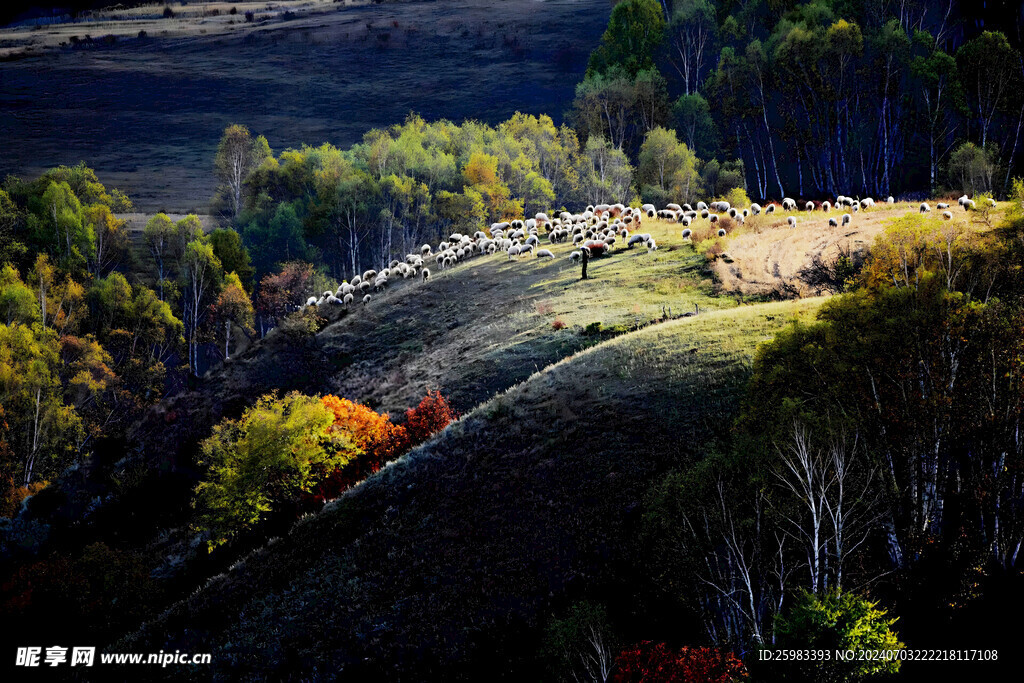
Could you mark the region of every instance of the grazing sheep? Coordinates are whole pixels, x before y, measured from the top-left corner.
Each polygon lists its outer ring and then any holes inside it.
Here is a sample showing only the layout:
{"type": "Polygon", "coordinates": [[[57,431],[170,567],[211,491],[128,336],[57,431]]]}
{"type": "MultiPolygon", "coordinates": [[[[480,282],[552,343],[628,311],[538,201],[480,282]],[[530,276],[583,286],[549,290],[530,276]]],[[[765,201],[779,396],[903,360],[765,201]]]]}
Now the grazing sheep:
{"type": "Polygon", "coordinates": [[[682,211],[682,207],[680,205],[673,203],[668,203],[665,208],[674,212],[682,211]]]}
{"type": "Polygon", "coordinates": [[[837,219],[833,218],[829,218],[828,221],[828,226],[831,227],[838,227],[838,223],[837,219]]]}
{"type": "Polygon", "coordinates": [[[682,238],[685,240],[691,239],[692,231],[690,228],[687,228],[682,231],[682,238]]]}
{"type": "Polygon", "coordinates": [[[365,281],[373,280],[377,275],[377,271],[373,270],[368,270],[363,273],[362,279],[365,281]]]}
{"type": "Polygon", "coordinates": [[[700,211],[707,211],[708,209],[709,208],[707,204],[701,201],[697,203],[697,210],[700,211]]]}
{"type": "Polygon", "coordinates": [[[326,298],[326,303],[332,305],[338,305],[342,304],[342,300],[336,297],[332,294],[326,298]]]}
{"type": "Polygon", "coordinates": [[[312,296],[308,298],[306,302],[306,306],[312,306],[317,304],[317,298],[312,296]]]}
{"type": "Polygon", "coordinates": [[[429,269],[425,268],[421,271],[421,276],[423,281],[425,281],[429,279],[431,275],[431,273],[429,269]]]}
{"type": "Polygon", "coordinates": [[[805,210],[809,212],[814,210],[815,208],[813,201],[809,201],[805,203],[805,210]]]}
{"type": "Polygon", "coordinates": [[[521,252],[520,246],[512,246],[507,249],[507,254],[509,262],[510,261],[519,256],[521,252]]]}
{"type": "Polygon", "coordinates": [[[752,203],[750,207],[750,212],[754,215],[759,215],[762,209],[760,205],[756,203],[752,203]]]}
{"type": "Polygon", "coordinates": [[[658,249],[656,241],[652,238],[647,241],[646,245],[649,252],[654,251],[658,249]]]}
{"type": "Polygon", "coordinates": [[[796,218],[792,216],[791,216],[787,218],[787,223],[788,223],[790,227],[795,228],[796,226],[796,218]]]}
{"type": "Polygon", "coordinates": [[[771,214],[775,212],[776,206],[777,205],[771,204],[765,208],[765,213],[767,214],[771,214]]]}
{"type": "Polygon", "coordinates": [[[577,251],[575,251],[570,254],[569,259],[570,261],[575,262],[579,261],[582,257],[582,256],[581,252],[577,251]]]}
{"type": "Polygon", "coordinates": [[[428,256],[432,253],[432,249],[431,245],[427,244],[424,244],[421,248],[421,254],[424,256],[428,256]]]}
{"type": "Polygon", "coordinates": [[[953,214],[949,211],[945,211],[942,213],[942,217],[946,220],[950,220],[953,218],[953,214]]]}
{"type": "Polygon", "coordinates": [[[894,197],[892,196],[888,196],[886,202],[889,204],[893,204],[895,201],[894,197]]]}
{"type": "Polygon", "coordinates": [[[541,249],[536,252],[536,258],[547,257],[553,259],[555,258],[554,254],[550,250],[546,249],[541,249]]]}
{"type": "Polygon", "coordinates": [[[387,279],[377,277],[374,283],[374,289],[379,292],[384,290],[388,283],[387,279]]]}
{"type": "Polygon", "coordinates": [[[629,238],[627,244],[627,248],[631,248],[635,245],[647,242],[643,235],[637,234],[629,238]]]}
{"type": "Polygon", "coordinates": [[[354,301],[354,295],[351,293],[347,293],[343,298],[343,303],[346,307],[354,301]]]}
{"type": "Polygon", "coordinates": [[[717,232],[717,236],[720,237],[725,237],[727,233],[727,231],[723,228],[719,228],[717,232]]]}
{"type": "Polygon", "coordinates": [[[738,213],[736,209],[734,208],[730,208],[727,213],[732,218],[736,218],[738,213]]]}
{"type": "Polygon", "coordinates": [[[931,211],[931,210],[930,206],[926,203],[921,203],[919,210],[920,213],[926,213],[931,211]]]}
{"type": "Polygon", "coordinates": [[[683,226],[689,226],[692,220],[688,217],[683,217],[680,222],[681,222],[683,226]]]}
{"type": "Polygon", "coordinates": [[[842,216],[842,226],[846,227],[845,226],[851,223],[852,219],[852,218],[851,214],[847,213],[842,216]]]}
{"type": "Polygon", "coordinates": [[[716,214],[711,214],[707,217],[711,223],[715,223],[719,220],[719,216],[716,214]]]}
{"type": "Polygon", "coordinates": [[[363,297],[362,301],[364,305],[366,305],[370,302],[371,298],[371,294],[367,294],[363,297]]]}
{"type": "Polygon", "coordinates": [[[826,212],[830,211],[832,207],[831,206],[830,202],[826,201],[825,200],[822,204],[822,209],[825,213],[826,212]]]}
{"type": "Polygon", "coordinates": [[[948,209],[950,204],[946,203],[937,203],[936,208],[940,210],[948,209]]]}
{"type": "Polygon", "coordinates": [[[974,200],[973,200],[968,199],[963,205],[965,210],[975,210],[976,208],[976,204],[974,200]]]}
{"type": "Polygon", "coordinates": [[[957,200],[959,205],[964,206],[964,205],[969,199],[967,195],[963,195],[957,200]]]}
{"type": "Polygon", "coordinates": [[[783,201],[782,206],[784,210],[790,210],[796,208],[796,203],[794,199],[788,198],[784,198],[783,201]]]}
{"type": "Polygon", "coordinates": [[[700,214],[702,219],[707,219],[710,215],[708,210],[706,209],[702,209],[700,214]]]}
{"type": "Polygon", "coordinates": [[[987,202],[991,207],[995,207],[997,206],[997,202],[992,198],[987,198],[987,202]]]}
{"type": "Polygon", "coordinates": [[[362,292],[366,292],[372,287],[371,283],[366,281],[362,281],[359,285],[359,290],[362,292]]]}
{"type": "Polygon", "coordinates": [[[355,287],[357,287],[361,284],[362,280],[362,278],[358,275],[351,280],[350,284],[355,287]]]}

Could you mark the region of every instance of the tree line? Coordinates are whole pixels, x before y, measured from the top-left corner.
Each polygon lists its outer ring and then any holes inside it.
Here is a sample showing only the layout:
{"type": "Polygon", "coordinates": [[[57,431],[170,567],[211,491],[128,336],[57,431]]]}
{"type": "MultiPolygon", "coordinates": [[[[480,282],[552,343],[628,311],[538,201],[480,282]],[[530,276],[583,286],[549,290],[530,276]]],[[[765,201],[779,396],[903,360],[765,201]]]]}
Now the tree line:
{"type": "MultiPolygon", "coordinates": [[[[592,53],[584,80],[578,85],[570,117],[582,142],[595,135],[634,156],[649,132],[659,126],[671,128],[700,159],[736,162],[751,196],[764,199],[788,196],[934,194],[938,192],[1009,193],[1012,175],[1020,169],[1020,135],[1024,119],[1024,62],[1018,48],[1000,31],[984,31],[967,39],[975,11],[955,3],[852,3],[827,0],[800,2],[681,0],[625,0],[616,4],[600,45],[592,53]]],[[[640,194],[658,195],[640,184],[640,194]]]]}

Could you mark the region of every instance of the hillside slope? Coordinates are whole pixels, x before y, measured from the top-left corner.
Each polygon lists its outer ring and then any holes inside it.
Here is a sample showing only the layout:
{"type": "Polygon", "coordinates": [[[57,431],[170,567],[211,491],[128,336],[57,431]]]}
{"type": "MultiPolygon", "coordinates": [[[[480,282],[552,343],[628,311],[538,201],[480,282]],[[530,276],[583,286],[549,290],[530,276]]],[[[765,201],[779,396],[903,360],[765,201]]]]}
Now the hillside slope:
{"type": "Polygon", "coordinates": [[[699,458],[710,439],[728,427],[755,348],[794,317],[812,315],[821,299],[754,305],[677,320],[624,335],[562,361],[473,410],[432,441],[393,464],[220,577],[116,646],[121,649],[212,651],[220,669],[275,678],[273,663],[307,679],[466,679],[514,677],[522,643],[530,643],[550,607],[600,585],[618,585],[631,573],[642,494],[656,474],[699,458]]]}
{"type": "Polygon", "coordinates": [[[504,254],[477,257],[442,272],[435,268],[429,282],[399,281],[365,306],[323,311],[332,321],[315,336],[279,328],[245,352],[209,374],[197,389],[164,402],[138,429],[135,440],[150,462],[175,462],[224,415],[236,416],[259,396],[274,390],[333,393],[393,414],[415,405],[428,389],[440,389],[462,413],[547,366],[614,333],[643,326],[664,316],[736,306],[734,299],[715,297],[705,259],[682,242],[675,224],[652,221],[644,225],[664,246],[652,253],[643,248],[621,249],[590,264],[588,281],[579,280],[579,267],[569,262],[570,244],[548,245],[557,258],[509,261],[504,254]],[[583,335],[583,329],[600,322],[602,332],[583,335]],[[555,330],[556,319],[566,326],[555,330]]]}

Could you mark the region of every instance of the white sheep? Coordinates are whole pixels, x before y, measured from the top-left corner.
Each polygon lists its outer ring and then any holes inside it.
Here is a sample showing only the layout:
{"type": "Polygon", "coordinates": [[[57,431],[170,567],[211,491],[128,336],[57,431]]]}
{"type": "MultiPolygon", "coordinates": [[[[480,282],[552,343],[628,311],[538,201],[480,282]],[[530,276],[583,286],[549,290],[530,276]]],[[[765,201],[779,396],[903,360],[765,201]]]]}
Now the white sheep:
{"type": "Polygon", "coordinates": [[[894,204],[895,202],[895,200],[893,196],[888,196],[886,202],[889,204],[894,204]]]}
{"type": "Polygon", "coordinates": [[[847,213],[842,216],[842,226],[846,227],[845,226],[851,223],[852,219],[852,218],[851,214],[847,213]]]}
{"type": "Polygon", "coordinates": [[[946,220],[950,220],[953,218],[953,214],[949,211],[945,211],[942,213],[942,217],[946,220]]]}
{"type": "Polygon", "coordinates": [[[425,281],[429,279],[431,275],[431,273],[429,269],[425,268],[423,268],[421,272],[421,276],[423,281],[425,281]]]}
{"type": "Polygon", "coordinates": [[[936,208],[940,210],[948,209],[950,204],[946,203],[937,203],[936,208]]]}
{"type": "Polygon", "coordinates": [[[809,212],[814,210],[815,208],[813,201],[807,201],[805,204],[805,210],[809,212]]]}
{"type": "Polygon", "coordinates": [[[346,293],[343,298],[343,304],[346,306],[350,305],[354,300],[354,295],[351,293],[346,293]]]}
{"type": "Polygon", "coordinates": [[[692,231],[690,228],[687,228],[682,231],[682,238],[685,240],[691,239],[692,231]]]}
{"type": "Polygon", "coordinates": [[[825,213],[826,212],[830,211],[832,207],[831,206],[830,202],[826,201],[825,200],[822,204],[822,209],[825,213]]]}
{"type": "Polygon", "coordinates": [[[796,223],[797,221],[795,217],[791,216],[787,217],[787,222],[791,228],[795,228],[796,227],[796,223]]]}
{"type": "Polygon", "coordinates": [[[547,257],[553,259],[555,258],[554,254],[550,250],[546,249],[541,249],[536,252],[536,258],[547,257]]]}
{"type": "Polygon", "coordinates": [[[750,207],[750,212],[754,215],[759,215],[762,209],[760,205],[756,203],[752,203],[750,207]]]}
{"type": "Polygon", "coordinates": [[[775,212],[776,208],[776,204],[769,204],[765,209],[765,213],[767,214],[771,214],[775,212]]]}
{"type": "Polygon", "coordinates": [[[838,221],[834,218],[829,218],[828,221],[828,226],[831,227],[838,227],[838,221]]]}
{"type": "Polygon", "coordinates": [[[720,237],[725,237],[727,233],[727,231],[723,228],[719,228],[717,232],[717,236],[720,237]]]}
{"type": "Polygon", "coordinates": [[[707,217],[711,223],[715,223],[719,220],[719,216],[716,214],[711,214],[707,217]]]}
{"type": "Polygon", "coordinates": [[[997,206],[997,202],[992,198],[987,198],[987,202],[991,207],[995,207],[997,206]]]}
{"type": "Polygon", "coordinates": [[[370,302],[372,298],[370,294],[367,294],[363,297],[362,302],[365,306],[366,305],[370,302]]]}
{"type": "Polygon", "coordinates": [[[306,306],[313,306],[317,304],[317,297],[313,296],[312,296],[308,298],[306,302],[306,306]]]}
{"type": "Polygon", "coordinates": [[[575,251],[570,254],[569,259],[570,261],[575,262],[579,261],[582,257],[582,256],[581,252],[577,251],[575,251]]]}
{"type": "Polygon", "coordinates": [[[919,208],[919,212],[922,213],[926,213],[931,211],[931,209],[928,203],[921,203],[919,208]]]}

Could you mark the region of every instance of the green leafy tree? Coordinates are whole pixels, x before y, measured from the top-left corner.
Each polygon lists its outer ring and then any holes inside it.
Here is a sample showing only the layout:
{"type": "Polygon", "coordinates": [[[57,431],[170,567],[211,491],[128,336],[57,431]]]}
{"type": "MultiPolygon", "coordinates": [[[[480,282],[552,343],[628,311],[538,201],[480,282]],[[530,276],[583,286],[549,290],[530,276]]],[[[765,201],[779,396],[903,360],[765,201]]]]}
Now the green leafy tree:
{"type": "Polygon", "coordinates": [[[251,293],[253,287],[254,269],[251,264],[249,252],[243,244],[241,236],[238,232],[232,229],[217,229],[210,232],[209,239],[215,255],[220,261],[225,272],[230,272],[235,274],[247,293],[251,293]]]}
{"type": "Polygon", "coordinates": [[[214,320],[223,324],[224,344],[224,359],[228,359],[230,355],[230,346],[233,328],[247,336],[253,334],[254,310],[253,305],[238,275],[233,272],[228,272],[225,277],[223,286],[214,305],[214,320]]]}
{"type": "Polygon", "coordinates": [[[600,44],[589,57],[587,76],[607,71],[611,66],[622,66],[629,76],[635,76],[639,71],[654,67],[655,56],[663,40],[665,29],[665,22],[661,6],[657,0],[625,0],[615,5],[600,44]]]}
{"type": "MultiPolygon", "coordinates": [[[[877,603],[847,591],[832,590],[815,596],[805,591],[800,592],[788,615],[779,617],[776,622],[777,647],[794,647],[834,652],[838,650],[893,652],[905,647],[892,629],[897,619],[887,617],[886,610],[878,608],[877,603]]],[[[875,676],[896,674],[900,668],[900,659],[857,659],[844,661],[834,658],[828,661],[802,662],[795,666],[807,680],[827,682],[861,681],[875,676]]]]}
{"type": "Polygon", "coordinates": [[[988,145],[989,136],[994,120],[1004,106],[1011,91],[1020,87],[1020,55],[1010,44],[1005,35],[999,32],[985,31],[979,36],[961,46],[956,53],[956,60],[960,76],[964,84],[969,104],[980,131],[980,144],[983,149],[988,145]]]}
{"type": "Polygon", "coordinates": [[[177,232],[174,222],[164,213],[158,213],[148,220],[143,232],[143,239],[153,258],[156,270],[157,284],[160,299],[165,300],[165,283],[168,278],[169,268],[173,259],[175,239],[177,232]]]}
{"type": "Polygon", "coordinates": [[[237,420],[227,420],[214,427],[213,434],[201,444],[200,464],[206,469],[206,474],[195,490],[196,527],[208,534],[208,544],[212,548],[255,526],[284,505],[296,502],[302,493],[310,491],[333,471],[344,466],[359,454],[346,433],[330,429],[334,422],[334,414],[319,398],[292,393],[282,398],[267,396],[260,399],[237,420]]]}
{"type": "Polygon", "coordinates": [[[694,200],[699,188],[700,177],[697,169],[699,161],[689,148],[683,143],[679,142],[674,131],[658,127],[648,133],[640,150],[637,172],[638,182],[642,185],[656,186],[665,195],[677,198],[685,203],[694,200]]]}
{"type": "Polygon", "coordinates": [[[189,354],[189,368],[195,376],[199,376],[199,365],[198,348],[201,341],[201,327],[206,317],[209,306],[220,291],[223,275],[222,267],[209,242],[197,239],[187,244],[182,259],[181,278],[184,295],[183,319],[189,354]]]}
{"type": "Polygon", "coordinates": [[[221,184],[218,192],[227,200],[232,216],[238,216],[246,199],[243,194],[246,181],[251,173],[267,158],[273,155],[264,136],[253,139],[247,127],[236,124],[226,127],[219,144],[214,163],[216,175],[221,184]]]}
{"type": "Polygon", "coordinates": [[[17,270],[13,265],[8,264],[0,267],[0,322],[9,326],[18,323],[29,326],[40,320],[40,307],[34,291],[23,282],[17,270]]]}

